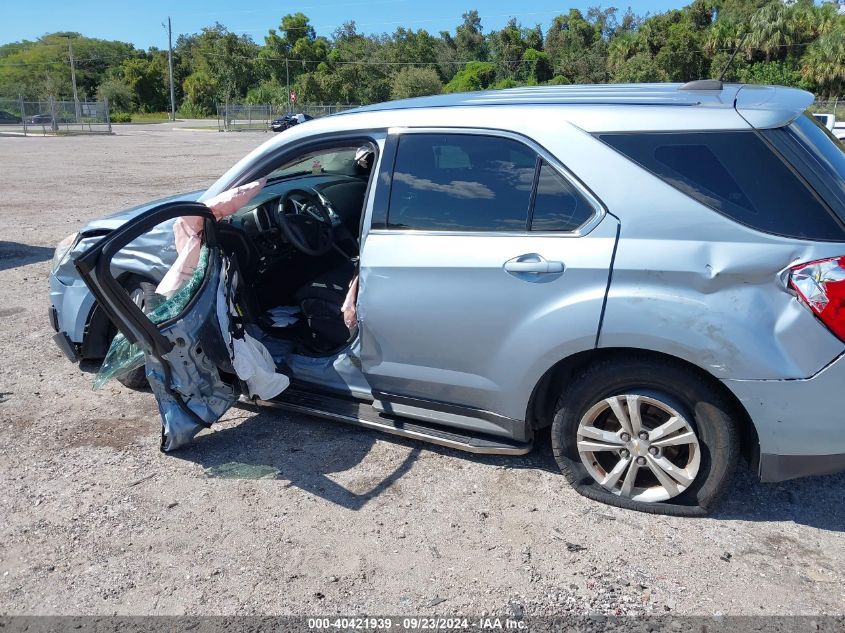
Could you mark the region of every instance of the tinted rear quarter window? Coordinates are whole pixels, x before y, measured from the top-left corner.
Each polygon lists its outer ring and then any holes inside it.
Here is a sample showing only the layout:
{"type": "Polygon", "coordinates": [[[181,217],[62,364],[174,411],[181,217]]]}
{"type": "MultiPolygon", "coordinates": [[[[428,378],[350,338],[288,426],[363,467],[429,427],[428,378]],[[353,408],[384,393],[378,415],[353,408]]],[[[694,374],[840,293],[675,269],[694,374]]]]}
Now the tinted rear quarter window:
{"type": "Polygon", "coordinates": [[[676,188],[711,208],[744,225],[768,233],[797,238],[827,240],[843,240],[845,233],[827,206],[767,143],[755,131],[674,133],[616,133],[599,135],[600,139],[676,188]]]}
{"type": "Polygon", "coordinates": [[[407,134],[400,137],[395,163],[388,212],[388,228],[402,229],[473,231],[502,231],[525,230],[536,164],[536,155],[531,149],[516,141],[499,137],[463,134],[407,134]]]}
{"type": "Polygon", "coordinates": [[[822,124],[812,116],[806,114],[799,117],[791,125],[762,132],[816,190],[834,211],[840,219],[845,220],[845,146],[822,124]]]}
{"type": "Polygon", "coordinates": [[[570,182],[544,161],[541,165],[537,183],[537,190],[532,211],[531,230],[536,231],[574,231],[584,224],[595,212],[592,206],[574,187],[570,182]]]}

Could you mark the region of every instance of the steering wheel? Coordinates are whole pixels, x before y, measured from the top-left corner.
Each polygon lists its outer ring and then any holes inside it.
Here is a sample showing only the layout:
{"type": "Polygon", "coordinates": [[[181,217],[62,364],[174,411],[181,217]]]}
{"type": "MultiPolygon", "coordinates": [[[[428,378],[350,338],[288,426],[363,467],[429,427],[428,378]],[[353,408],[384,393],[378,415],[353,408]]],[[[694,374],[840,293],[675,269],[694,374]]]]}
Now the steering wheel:
{"type": "Polygon", "coordinates": [[[279,200],[277,214],[279,225],[286,239],[296,248],[307,255],[320,256],[328,252],[334,243],[334,229],[331,216],[324,201],[316,191],[303,189],[294,189],[289,191],[279,200]]]}

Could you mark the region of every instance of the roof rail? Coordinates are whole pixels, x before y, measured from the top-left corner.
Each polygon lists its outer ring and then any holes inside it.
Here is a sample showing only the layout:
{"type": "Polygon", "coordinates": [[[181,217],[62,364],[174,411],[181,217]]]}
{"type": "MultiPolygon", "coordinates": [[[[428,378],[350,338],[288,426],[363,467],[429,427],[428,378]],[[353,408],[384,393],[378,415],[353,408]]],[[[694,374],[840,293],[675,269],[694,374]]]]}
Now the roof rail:
{"type": "Polygon", "coordinates": [[[706,90],[721,91],[723,88],[723,82],[719,80],[707,79],[703,79],[701,80],[696,80],[688,82],[679,87],[679,90],[706,90]]]}

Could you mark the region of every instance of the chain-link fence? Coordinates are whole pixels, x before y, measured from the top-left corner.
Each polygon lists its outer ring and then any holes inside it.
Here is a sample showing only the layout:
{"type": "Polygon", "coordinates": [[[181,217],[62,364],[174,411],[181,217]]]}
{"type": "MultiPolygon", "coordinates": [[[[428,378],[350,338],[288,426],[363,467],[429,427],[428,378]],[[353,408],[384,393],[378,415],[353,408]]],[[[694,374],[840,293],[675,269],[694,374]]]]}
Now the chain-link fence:
{"type": "Polygon", "coordinates": [[[218,131],[233,131],[256,130],[266,131],[270,129],[270,125],[273,120],[288,113],[302,113],[315,118],[358,107],[358,105],[348,104],[329,105],[319,104],[305,104],[291,108],[279,107],[268,104],[229,104],[217,104],[218,131]]]}
{"type": "MultiPolygon", "coordinates": [[[[294,108],[293,112],[300,112],[316,118],[360,107],[360,104],[337,104],[333,105],[313,104],[305,104],[297,108],[294,108]]],[[[283,113],[281,110],[279,114],[283,113]]]]}
{"type": "Polygon", "coordinates": [[[273,109],[269,104],[229,104],[217,104],[218,131],[268,130],[272,119],[273,109]]]}
{"type": "Polygon", "coordinates": [[[97,102],[56,100],[51,98],[41,101],[27,101],[20,98],[16,99],[0,98],[0,135],[19,135],[78,134],[111,133],[111,126],[107,101],[97,102]]]}

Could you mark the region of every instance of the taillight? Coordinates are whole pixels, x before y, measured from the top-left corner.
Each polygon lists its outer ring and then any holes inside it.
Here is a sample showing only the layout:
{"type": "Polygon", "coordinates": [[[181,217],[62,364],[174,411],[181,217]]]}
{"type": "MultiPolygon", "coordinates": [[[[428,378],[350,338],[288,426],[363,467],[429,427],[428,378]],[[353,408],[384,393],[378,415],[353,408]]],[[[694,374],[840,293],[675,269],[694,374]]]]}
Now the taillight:
{"type": "Polygon", "coordinates": [[[796,292],[800,300],[809,307],[812,311],[836,336],[845,342],[845,256],[809,262],[792,267],[789,274],[789,284],[796,292]]]}

